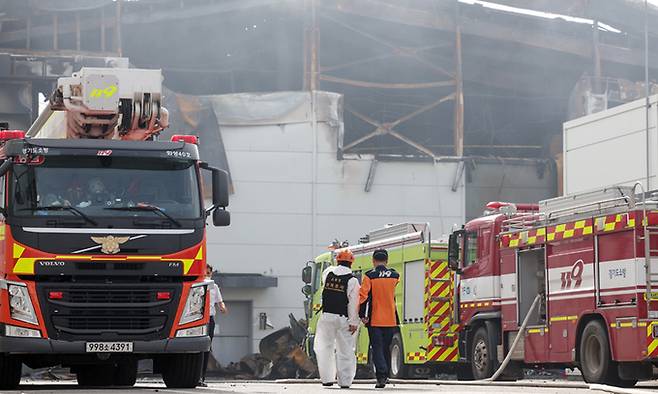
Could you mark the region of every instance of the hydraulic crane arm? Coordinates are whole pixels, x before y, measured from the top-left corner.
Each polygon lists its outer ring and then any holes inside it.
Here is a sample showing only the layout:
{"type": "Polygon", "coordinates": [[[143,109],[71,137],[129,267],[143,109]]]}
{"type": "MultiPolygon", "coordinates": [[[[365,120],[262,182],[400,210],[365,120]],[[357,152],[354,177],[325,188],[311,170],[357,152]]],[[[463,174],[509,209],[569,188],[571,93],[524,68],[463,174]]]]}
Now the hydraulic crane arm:
{"type": "MultiPolygon", "coordinates": [[[[71,76],[58,79],[57,87],[50,98],[48,119],[53,112],[61,111],[65,114],[66,138],[73,139],[87,138],[96,139],[150,140],[168,126],[168,112],[162,105],[162,76],[160,70],[108,68],[83,68],[71,76]]],[[[49,123],[44,119],[38,119],[28,133],[29,136],[40,134],[40,129],[49,123]]]]}

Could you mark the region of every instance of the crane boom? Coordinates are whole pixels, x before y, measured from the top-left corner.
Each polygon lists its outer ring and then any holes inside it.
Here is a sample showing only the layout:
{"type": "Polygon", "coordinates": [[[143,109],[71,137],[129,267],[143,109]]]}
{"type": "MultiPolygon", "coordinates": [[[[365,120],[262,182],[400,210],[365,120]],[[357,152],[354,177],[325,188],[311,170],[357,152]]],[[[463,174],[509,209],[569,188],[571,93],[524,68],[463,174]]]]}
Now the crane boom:
{"type": "Polygon", "coordinates": [[[159,70],[109,68],[83,68],[71,76],[58,79],[57,87],[51,96],[49,106],[30,129],[27,136],[36,137],[54,137],[73,139],[102,139],[147,140],[152,139],[168,126],[168,112],[162,105],[162,76],[159,70]]]}

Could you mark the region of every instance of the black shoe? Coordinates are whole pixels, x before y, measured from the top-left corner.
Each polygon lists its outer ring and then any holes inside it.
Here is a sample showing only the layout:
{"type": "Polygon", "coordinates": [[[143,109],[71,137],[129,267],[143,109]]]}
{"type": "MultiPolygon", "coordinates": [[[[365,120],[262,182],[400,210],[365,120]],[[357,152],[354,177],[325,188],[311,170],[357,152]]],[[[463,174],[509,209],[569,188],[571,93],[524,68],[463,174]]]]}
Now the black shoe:
{"type": "Polygon", "coordinates": [[[326,387],[330,387],[333,386],[334,383],[332,382],[328,383],[322,383],[322,386],[326,387]]]}
{"type": "Polygon", "coordinates": [[[385,388],[387,382],[387,378],[377,378],[377,384],[376,382],[375,388],[385,388]]]}
{"type": "Polygon", "coordinates": [[[200,381],[197,385],[197,387],[208,387],[208,386],[203,380],[201,383],[200,381]]]}

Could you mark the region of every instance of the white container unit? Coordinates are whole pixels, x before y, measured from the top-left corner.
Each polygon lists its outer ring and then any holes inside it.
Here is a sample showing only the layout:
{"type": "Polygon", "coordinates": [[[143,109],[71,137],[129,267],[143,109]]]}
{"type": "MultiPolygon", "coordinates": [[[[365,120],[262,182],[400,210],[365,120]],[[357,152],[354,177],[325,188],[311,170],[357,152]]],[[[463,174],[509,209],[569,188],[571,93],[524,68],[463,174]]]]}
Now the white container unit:
{"type": "Polygon", "coordinates": [[[631,186],[639,180],[647,189],[647,175],[649,179],[648,190],[658,190],[658,140],[656,136],[656,122],[658,111],[658,95],[650,96],[648,143],[648,156],[647,152],[647,140],[645,98],[564,123],[563,131],[564,177],[564,195],[599,189],[613,185],[624,185],[631,186]]]}

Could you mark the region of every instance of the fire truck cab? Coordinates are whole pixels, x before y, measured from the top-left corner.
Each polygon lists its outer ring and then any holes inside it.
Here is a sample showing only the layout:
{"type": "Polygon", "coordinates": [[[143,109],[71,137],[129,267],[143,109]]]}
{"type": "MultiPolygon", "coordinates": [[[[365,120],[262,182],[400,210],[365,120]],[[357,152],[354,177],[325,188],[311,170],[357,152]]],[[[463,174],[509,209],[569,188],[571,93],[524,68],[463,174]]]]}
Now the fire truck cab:
{"type": "Polygon", "coordinates": [[[658,201],[635,193],[636,187],[612,187],[602,190],[545,200],[536,205],[529,204],[489,203],[484,216],[471,221],[451,235],[449,243],[449,264],[455,274],[454,317],[459,329],[461,377],[480,379],[492,376],[505,357],[509,356],[511,363],[506,372],[520,371],[521,366],[579,367],[586,382],[631,386],[639,380],[652,378],[652,365],[658,361],[658,293],[651,291],[658,283],[658,201]],[[516,347],[511,347],[517,335],[521,335],[516,347]]]}

